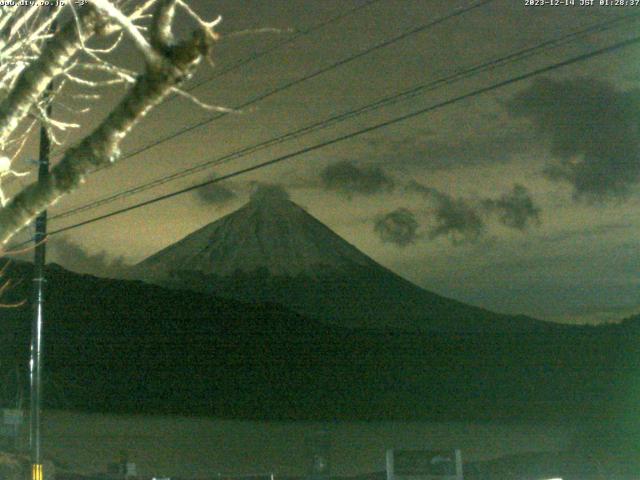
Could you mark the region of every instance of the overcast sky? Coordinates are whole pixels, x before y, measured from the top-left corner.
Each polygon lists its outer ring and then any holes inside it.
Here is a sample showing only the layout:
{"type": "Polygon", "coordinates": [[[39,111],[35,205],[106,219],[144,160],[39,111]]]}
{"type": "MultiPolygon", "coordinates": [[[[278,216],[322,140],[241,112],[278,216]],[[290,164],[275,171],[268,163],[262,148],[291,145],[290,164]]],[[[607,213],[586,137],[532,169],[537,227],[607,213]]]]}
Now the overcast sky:
{"type": "MultiPolygon", "coordinates": [[[[497,89],[215,185],[53,237],[48,258],[84,271],[115,271],[124,263],[134,263],[243,205],[258,182],[280,183],[295,201],[378,262],[431,291],[499,312],[520,313],[554,321],[588,323],[616,320],[640,312],[639,275],[640,90],[640,47],[634,45],[497,89]]],[[[575,6],[531,7],[522,0],[496,0],[318,76],[148,150],[92,176],[83,188],[51,209],[52,215],[216,158],[419,85],[423,85],[620,16],[640,15],[640,7],[583,7],[575,6]]],[[[234,108],[271,90],[467,6],[473,1],[409,0],[379,0],[193,90],[202,101],[234,108]]],[[[49,223],[52,230],[340,136],[635,36],[639,21],[619,21],[609,29],[573,39],[514,62],[443,85],[406,100],[98,208],[49,223]]],[[[215,50],[215,67],[202,70],[197,80],[205,79],[302,31],[368,2],[341,0],[235,0],[211,2],[204,0],[192,3],[204,16],[222,15],[224,37],[215,50]],[[281,33],[232,34],[267,27],[281,29],[281,33]]],[[[213,115],[180,98],[157,108],[125,141],[125,154],[213,115]]],[[[82,121],[90,128],[122,92],[109,90],[82,121]]],[[[140,64],[137,54],[124,45],[115,58],[130,65],[140,64]]]]}

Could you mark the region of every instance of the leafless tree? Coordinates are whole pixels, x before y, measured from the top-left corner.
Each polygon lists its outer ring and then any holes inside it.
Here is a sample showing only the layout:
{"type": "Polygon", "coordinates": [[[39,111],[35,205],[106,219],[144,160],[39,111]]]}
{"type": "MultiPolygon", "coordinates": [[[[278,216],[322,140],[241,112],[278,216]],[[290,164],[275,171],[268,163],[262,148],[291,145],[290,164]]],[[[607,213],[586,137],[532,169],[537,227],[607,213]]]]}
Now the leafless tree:
{"type": "Polygon", "coordinates": [[[194,73],[203,60],[210,59],[211,49],[218,36],[214,30],[220,20],[206,21],[190,8],[186,0],[87,0],[82,2],[67,1],[47,8],[42,2],[17,0],[0,4],[0,182],[9,175],[17,176],[25,174],[12,167],[38,124],[44,124],[62,156],[45,182],[33,182],[10,198],[3,193],[0,197],[0,241],[3,245],[18,231],[34,219],[40,212],[76,188],[91,171],[107,166],[119,159],[119,146],[135,125],[171,93],[186,95],[197,103],[199,101],[180,89],[180,85],[194,73]],[[99,98],[98,89],[112,85],[125,85],[126,93],[93,130],[71,146],[60,140],[70,129],[81,127],[81,118],[76,122],[63,121],[50,114],[48,107],[65,89],[75,89],[77,95],[99,98]],[[110,52],[117,48],[121,41],[132,43],[144,60],[142,71],[131,71],[108,60],[110,52]],[[187,39],[175,39],[173,28],[178,10],[193,22],[192,34],[187,39]],[[78,94],[78,88],[90,89],[87,92],[78,94]],[[60,26],[52,31],[54,21],[60,26]]]}

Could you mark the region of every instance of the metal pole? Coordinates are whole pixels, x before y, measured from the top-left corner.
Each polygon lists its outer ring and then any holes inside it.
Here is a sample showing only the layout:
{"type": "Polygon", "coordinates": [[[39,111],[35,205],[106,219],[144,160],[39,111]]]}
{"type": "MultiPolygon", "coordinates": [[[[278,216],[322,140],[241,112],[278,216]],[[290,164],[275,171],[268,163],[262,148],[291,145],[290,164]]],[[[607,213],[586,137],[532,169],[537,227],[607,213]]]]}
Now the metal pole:
{"type": "MultiPolygon", "coordinates": [[[[43,337],[44,307],[45,300],[44,296],[47,227],[47,214],[46,210],[37,216],[35,223],[35,239],[33,306],[32,333],[30,357],[30,452],[32,470],[32,480],[43,480],[41,449],[41,434],[40,430],[41,420],[42,386],[41,382],[43,337]]],[[[38,182],[45,182],[49,174],[50,138],[47,130],[43,124],[40,129],[39,163],[38,176],[38,182]]],[[[52,109],[50,104],[46,110],[50,116],[52,109]]]]}

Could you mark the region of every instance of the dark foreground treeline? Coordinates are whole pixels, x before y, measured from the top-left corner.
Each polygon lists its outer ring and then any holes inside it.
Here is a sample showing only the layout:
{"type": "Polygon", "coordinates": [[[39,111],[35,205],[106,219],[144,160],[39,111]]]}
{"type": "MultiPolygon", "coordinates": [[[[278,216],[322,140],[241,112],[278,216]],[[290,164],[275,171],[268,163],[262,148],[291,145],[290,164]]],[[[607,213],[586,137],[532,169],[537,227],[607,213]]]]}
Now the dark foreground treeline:
{"type": "MultiPolygon", "coordinates": [[[[45,335],[45,397],[46,407],[105,412],[166,413],[264,419],[403,419],[560,422],[583,420],[633,430],[640,401],[640,322],[631,320],[620,325],[595,328],[569,328],[543,334],[423,335],[342,330],[308,320],[275,305],[249,305],[188,292],[171,291],[137,282],[112,281],[77,275],[53,266],[49,273],[45,335]]],[[[21,370],[22,385],[25,389],[31,308],[2,310],[0,349],[5,404],[16,396],[15,367],[21,370]]],[[[26,281],[4,298],[9,301],[30,296],[29,266],[14,265],[11,275],[26,281]]]]}

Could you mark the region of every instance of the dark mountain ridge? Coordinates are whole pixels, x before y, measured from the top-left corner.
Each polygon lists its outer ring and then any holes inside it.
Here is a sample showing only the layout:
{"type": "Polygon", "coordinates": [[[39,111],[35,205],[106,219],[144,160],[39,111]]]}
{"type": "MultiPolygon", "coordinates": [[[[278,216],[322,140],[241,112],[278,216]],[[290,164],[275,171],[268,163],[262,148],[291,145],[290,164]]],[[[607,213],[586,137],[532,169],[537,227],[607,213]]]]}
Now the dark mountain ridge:
{"type": "MultiPolygon", "coordinates": [[[[365,331],[326,325],[303,317],[275,304],[248,304],[188,291],[174,291],[136,281],[110,280],[72,273],[54,265],[48,267],[45,337],[45,397],[48,407],[128,413],[172,413],[237,418],[283,419],[420,419],[474,421],[561,421],[615,416],[637,395],[628,388],[639,363],[637,324],[596,328],[570,328],[538,332],[482,333],[413,333],[390,330],[365,331]]],[[[8,375],[17,366],[22,372],[22,382],[25,386],[31,308],[5,309],[0,327],[0,363],[8,375]]],[[[9,272],[13,279],[30,279],[31,265],[15,263],[9,272]]],[[[23,281],[5,300],[29,298],[30,281],[23,281]]],[[[3,385],[4,404],[11,402],[16,386],[7,381],[3,385]]]]}

